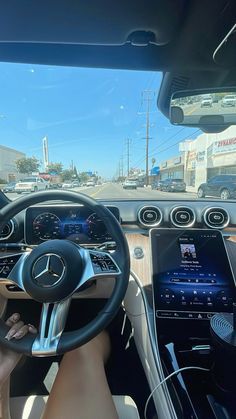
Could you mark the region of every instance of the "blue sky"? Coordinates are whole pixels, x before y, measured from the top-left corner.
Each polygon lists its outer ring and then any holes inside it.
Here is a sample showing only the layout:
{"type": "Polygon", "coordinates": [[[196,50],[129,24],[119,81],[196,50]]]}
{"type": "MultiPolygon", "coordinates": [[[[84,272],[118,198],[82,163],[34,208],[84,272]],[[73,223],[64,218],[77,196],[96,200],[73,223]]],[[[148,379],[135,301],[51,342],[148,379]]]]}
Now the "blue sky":
{"type": "Polygon", "coordinates": [[[167,119],[157,110],[156,101],[161,79],[161,73],[148,72],[60,67],[18,64],[0,63],[0,144],[11,147],[42,160],[42,138],[47,135],[49,144],[49,160],[53,162],[62,162],[64,168],[68,168],[72,161],[79,171],[97,171],[101,176],[111,177],[116,173],[121,156],[124,155],[124,168],[126,168],[126,154],[125,139],[131,138],[130,155],[130,166],[144,168],[145,162],[145,120],[146,102],[142,101],[142,91],[148,89],[153,91],[153,98],[150,110],[150,137],[150,163],[152,157],[156,157],[158,163],[178,154],[178,145],[174,145],[186,136],[195,137],[192,133],[197,130],[172,126],[167,119]]]}

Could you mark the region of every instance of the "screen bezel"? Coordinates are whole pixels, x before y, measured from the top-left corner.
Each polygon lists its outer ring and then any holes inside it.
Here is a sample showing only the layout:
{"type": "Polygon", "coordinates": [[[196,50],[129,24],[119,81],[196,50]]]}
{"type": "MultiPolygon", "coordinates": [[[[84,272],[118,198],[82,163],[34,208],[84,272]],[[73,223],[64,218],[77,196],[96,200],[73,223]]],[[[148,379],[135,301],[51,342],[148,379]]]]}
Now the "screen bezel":
{"type": "MultiPolygon", "coordinates": [[[[158,310],[160,311],[185,313],[192,312],[190,313],[214,314],[218,312],[214,310],[208,312],[199,310],[187,310],[183,311],[174,309],[174,310],[169,309],[165,310],[156,306],[155,297],[154,286],[154,275],[158,275],[158,270],[159,266],[158,263],[158,259],[154,251],[156,251],[154,241],[154,236],[156,239],[156,234],[164,234],[168,233],[173,234],[173,238],[177,241],[180,236],[194,232],[201,234],[216,234],[218,240],[221,240],[228,264],[229,271],[231,275],[230,281],[232,281],[235,287],[235,296],[236,294],[236,281],[227,249],[224,238],[220,230],[204,229],[190,229],[168,228],[152,228],[149,232],[149,236],[151,259],[151,277],[153,301],[154,317],[165,320],[183,320],[183,318],[179,317],[169,317],[160,317],[156,314],[158,310]],[[154,274],[154,262],[157,270],[154,274]]],[[[210,316],[205,318],[200,319],[196,318],[191,318],[185,317],[184,320],[206,320],[210,320],[210,316]]]]}

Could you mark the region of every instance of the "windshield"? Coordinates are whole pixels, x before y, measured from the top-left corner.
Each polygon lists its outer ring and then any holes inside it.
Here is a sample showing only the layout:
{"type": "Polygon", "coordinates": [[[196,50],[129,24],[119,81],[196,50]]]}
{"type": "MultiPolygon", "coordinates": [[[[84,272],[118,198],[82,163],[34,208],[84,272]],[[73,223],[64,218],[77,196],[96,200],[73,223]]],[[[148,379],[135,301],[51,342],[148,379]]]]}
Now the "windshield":
{"type": "MultiPolygon", "coordinates": [[[[220,134],[204,134],[197,128],[178,127],[170,124],[169,120],[157,109],[157,99],[162,77],[162,73],[154,72],[80,68],[6,63],[0,63],[0,134],[0,187],[3,191],[8,182],[38,182],[33,188],[25,189],[17,186],[10,191],[3,192],[13,201],[22,194],[33,193],[38,190],[48,188],[57,189],[66,187],[99,199],[204,199],[209,196],[216,200],[227,199],[236,199],[235,183],[229,175],[236,175],[236,127],[230,127],[220,134]],[[169,189],[162,186],[168,180],[183,184],[169,189]],[[218,178],[217,185],[207,182],[214,177],[218,178]],[[127,180],[135,183],[132,188],[125,184],[127,180]]],[[[209,95],[203,95],[201,100],[210,100],[209,95]]]]}

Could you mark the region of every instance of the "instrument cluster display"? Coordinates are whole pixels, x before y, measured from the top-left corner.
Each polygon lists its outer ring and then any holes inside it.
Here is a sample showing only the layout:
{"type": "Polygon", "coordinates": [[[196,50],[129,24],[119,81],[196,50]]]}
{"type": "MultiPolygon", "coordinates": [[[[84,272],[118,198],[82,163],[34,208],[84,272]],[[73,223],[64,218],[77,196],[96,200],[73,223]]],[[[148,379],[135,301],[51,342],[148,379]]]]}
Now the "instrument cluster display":
{"type": "MultiPolygon", "coordinates": [[[[89,244],[104,243],[102,242],[113,240],[106,228],[103,222],[97,214],[84,206],[72,205],[66,205],[62,206],[39,206],[31,207],[26,210],[25,221],[25,240],[28,245],[37,245],[47,240],[58,239],[67,239],[75,242],[79,244],[89,244]]],[[[118,208],[109,206],[108,208],[119,221],[120,219],[118,208]]]]}

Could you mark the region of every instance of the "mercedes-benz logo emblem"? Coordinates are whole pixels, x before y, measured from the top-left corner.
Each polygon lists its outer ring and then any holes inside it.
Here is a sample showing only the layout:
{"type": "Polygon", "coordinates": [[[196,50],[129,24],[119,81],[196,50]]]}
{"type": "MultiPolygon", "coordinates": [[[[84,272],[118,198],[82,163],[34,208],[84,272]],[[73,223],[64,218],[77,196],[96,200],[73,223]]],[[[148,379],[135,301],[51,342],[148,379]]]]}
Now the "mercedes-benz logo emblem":
{"type": "Polygon", "coordinates": [[[33,278],[37,283],[39,285],[43,287],[50,287],[56,285],[62,278],[64,274],[65,270],[65,264],[63,260],[59,255],[51,253],[47,253],[39,257],[35,262],[32,269],[32,274],[33,278]]]}

